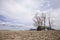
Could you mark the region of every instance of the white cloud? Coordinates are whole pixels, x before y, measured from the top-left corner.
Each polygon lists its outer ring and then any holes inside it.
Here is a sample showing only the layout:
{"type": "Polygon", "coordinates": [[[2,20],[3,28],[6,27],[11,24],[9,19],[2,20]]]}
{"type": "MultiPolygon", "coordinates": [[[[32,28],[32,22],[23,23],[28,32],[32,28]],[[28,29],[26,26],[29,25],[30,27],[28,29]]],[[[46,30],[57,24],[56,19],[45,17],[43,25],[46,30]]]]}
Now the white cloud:
{"type": "Polygon", "coordinates": [[[14,19],[18,22],[31,22],[32,20],[33,14],[35,14],[34,11],[35,13],[36,9],[38,10],[40,4],[41,4],[45,1],[40,1],[40,2],[39,4],[37,0],[37,3],[36,0],[35,1],[31,0],[23,0],[23,2],[19,3],[14,0],[8,0],[10,1],[6,0],[5,1],[3,0],[2,3],[3,1],[2,6],[2,11],[5,11],[5,13],[2,13],[12,19],[14,19]]]}

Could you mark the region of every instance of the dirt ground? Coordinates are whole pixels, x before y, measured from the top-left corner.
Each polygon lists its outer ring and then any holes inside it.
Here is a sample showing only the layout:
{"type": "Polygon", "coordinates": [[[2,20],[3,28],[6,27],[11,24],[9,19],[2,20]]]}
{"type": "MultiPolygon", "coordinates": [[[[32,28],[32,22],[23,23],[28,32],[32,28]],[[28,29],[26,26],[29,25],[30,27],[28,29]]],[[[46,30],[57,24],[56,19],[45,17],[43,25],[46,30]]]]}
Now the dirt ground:
{"type": "Polygon", "coordinates": [[[10,31],[4,30],[0,30],[0,40],[60,40],[60,31],[56,30],[58,31],[50,31],[52,30],[48,31],[10,31]]]}

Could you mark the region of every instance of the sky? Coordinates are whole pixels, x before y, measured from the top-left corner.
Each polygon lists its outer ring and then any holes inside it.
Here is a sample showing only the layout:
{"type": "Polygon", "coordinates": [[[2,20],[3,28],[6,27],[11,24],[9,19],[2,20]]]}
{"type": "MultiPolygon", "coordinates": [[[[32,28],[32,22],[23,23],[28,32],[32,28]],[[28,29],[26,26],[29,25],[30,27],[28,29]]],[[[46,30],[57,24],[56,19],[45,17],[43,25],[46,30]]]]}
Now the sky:
{"type": "Polygon", "coordinates": [[[34,16],[36,13],[41,13],[39,14],[44,13],[45,13],[49,15],[51,15],[51,16],[53,20],[55,26],[56,24],[56,27],[54,28],[60,29],[60,0],[0,0],[0,23],[1,21],[4,22],[9,22],[19,24],[23,24],[32,25],[33,24],[33,20],[32,20],[34,16]]]}

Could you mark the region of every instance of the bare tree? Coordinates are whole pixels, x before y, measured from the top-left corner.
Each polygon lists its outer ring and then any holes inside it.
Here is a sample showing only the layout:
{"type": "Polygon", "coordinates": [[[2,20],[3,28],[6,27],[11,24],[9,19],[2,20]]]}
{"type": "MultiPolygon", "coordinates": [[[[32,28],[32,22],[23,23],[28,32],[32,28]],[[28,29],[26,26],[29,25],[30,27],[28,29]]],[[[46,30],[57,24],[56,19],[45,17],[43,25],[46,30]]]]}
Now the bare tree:
{"type": "Polygon", "coordinates": [[[49,14],[48,21],[50,30],[52,26],[53,25],[53,21],[50,16],[49,14]]]}
{"type": "Polygon", "coordinates": [[[37,30],[46,30],[44,29],[51,30],[52,28],[51,29],[53,22],[50,16],[50,14],[48,18],[45,13],[41,13],[41,15],[37,14],[36,13],[33,20],[34,22],[34,26],[37,26],[37,30]],[[48,20],[48,24],[49,26],[47,28],[46,23],[48,20]],[[45,20],[48,19],[47,21],[45,20]]]}
{"type": "Polygon", "coordinates": [[[37,30],[40,30],[45,29],[46,25],[45,26],[46,22],[45,23],[46,19],[46,16],[43,12],[42,15],[35,14],[34,18],[33,22],[34,20],[34,25],[37,26],[37,30]],[[44,26],[43,27],[43,25],[44,25],[44,26]]]}
{"type": "Polygon", "coordinates": [[[44,24],[43,22],[44,26],[44,30],[46,27],[46,14],[42,13],[42,17],[44,24]]]}
{"type": "Polygon", "coordinates": [[[37,15],[39,14],[35,14],[33,21],[34,21],[34,25],[37,26],[41,26],[41,21],[39,20],[41,20],[40,16],[37,15]]]}

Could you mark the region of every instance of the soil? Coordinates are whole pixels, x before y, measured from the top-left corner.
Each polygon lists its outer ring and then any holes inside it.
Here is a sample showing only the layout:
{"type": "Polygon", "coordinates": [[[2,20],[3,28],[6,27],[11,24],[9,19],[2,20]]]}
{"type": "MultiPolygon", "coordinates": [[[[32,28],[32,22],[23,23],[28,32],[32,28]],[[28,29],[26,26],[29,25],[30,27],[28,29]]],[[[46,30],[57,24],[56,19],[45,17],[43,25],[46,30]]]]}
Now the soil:
{"type": "Polygon", "coordinates": [[[53,30],[45,31],[12,31],[4,30],[0,30],[0,40],[60,40],[60,30],[56,30],[52,31],[53,30]]]}

